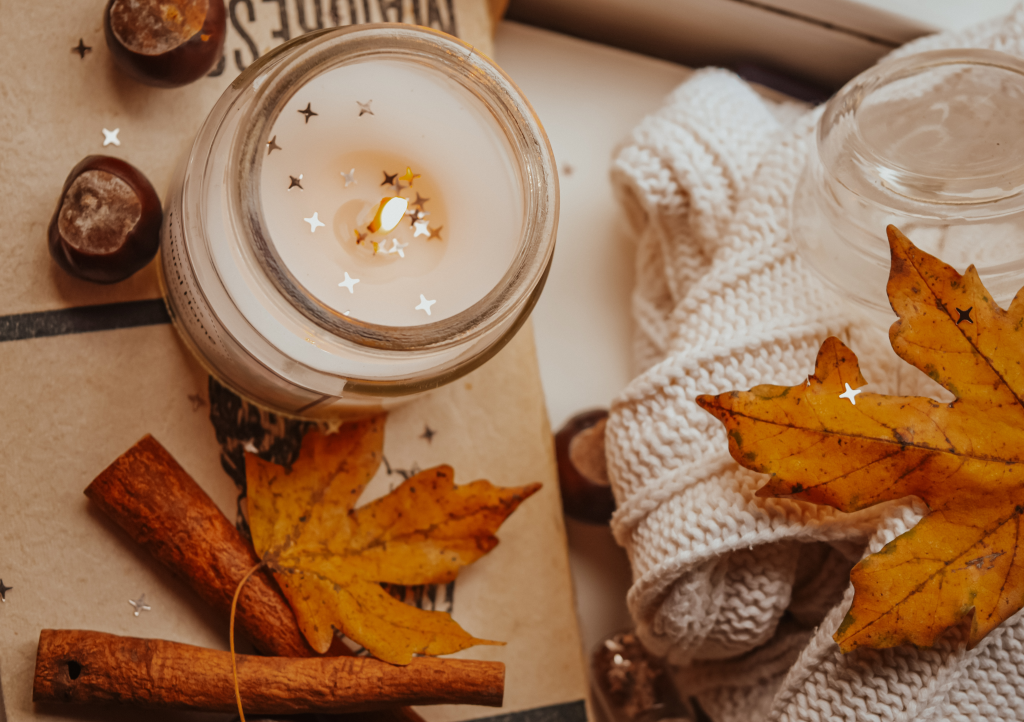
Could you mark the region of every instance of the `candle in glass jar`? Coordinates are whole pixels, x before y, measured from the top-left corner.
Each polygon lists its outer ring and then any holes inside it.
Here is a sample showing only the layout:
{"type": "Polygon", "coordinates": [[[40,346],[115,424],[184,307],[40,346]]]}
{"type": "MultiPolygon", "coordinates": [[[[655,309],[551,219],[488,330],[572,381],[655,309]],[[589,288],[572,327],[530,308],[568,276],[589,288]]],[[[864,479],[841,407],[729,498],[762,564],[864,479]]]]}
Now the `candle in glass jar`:
{"type": "Polygon", "coordinates": [[[470,308],[496,286],[512,265],[522,234],[523,202],[510,147],[493,117],[464,87],[436,71],[410,63],[379,59],[334,67],[297,89],[281,109],[270,130],[260,178],[263,211],[271,242],[284,265],[309,294],[339,313],[362,322],[386,326],[416,326],[448,318],[470,308]],[[382,209],[382,204],[393,197],[402,200],[382,209]],[[384,224],[372,223],[381,209],[384,224]]]}

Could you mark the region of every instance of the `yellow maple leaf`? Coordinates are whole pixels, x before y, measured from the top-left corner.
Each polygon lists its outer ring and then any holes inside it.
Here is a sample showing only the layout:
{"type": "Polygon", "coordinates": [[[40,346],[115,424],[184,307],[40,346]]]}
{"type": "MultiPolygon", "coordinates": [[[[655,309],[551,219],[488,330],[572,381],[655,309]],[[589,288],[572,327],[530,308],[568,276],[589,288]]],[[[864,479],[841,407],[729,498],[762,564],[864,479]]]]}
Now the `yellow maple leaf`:
{"type": "Polygon", "coordinates": [[[836,338],[826,339],[818,355],[815,371],[806,383],[790,387],[762,385],[747,391],[700,397],[697,402],[727,426],[730,452],[743,467],[772,474],[759,496],[789,496],[849,512],[916,494],[930,510],[916,526],[860,562],[850,574],[856,597],[835,638],[844,653],[858,647],[885,648],[907,643],[929,647],[949,628],[968,622],[970,646],[1024,606],[1024,555],[1019,546],[1024,526],[1024,293],[1018,293],[1006,312],[993,301],[972,265],[962,277],[954,268],[916,248],[903,234],[890,225],[891,270],[887,291],[899,319],[890,329],[890,342],[900,357],[922,370],[957,397],[949,404],[928,398],[891,396],[858,391],[865,384],[855,354],[836,338]]]}
{"type": "Polygon", "coordinates": [[[456,488],[451,467],[441,466],[415,474],[386,496],[356,509],[355,504],[376,471],[382,458],[384,416],[344,424],[337,434],[307,433],[296,461],[289,470],[247,453],[246,467],[249,520],[255,550],[274,575],[295,612],[299,627],[315,651],[326,653],[337,628],[376,657],[395,664],[409,664],[414,654],[443,655],[478,644],[501,644],[472,637],[445,613],[422,610],[395,600],[381,588],[381,582],[402,585],[441,584],[454,580],[462,567],[479,559],[498,544],[495,531],[520,503],[540,488],[539,484],[502,489],[482,480],[456,488]]]}

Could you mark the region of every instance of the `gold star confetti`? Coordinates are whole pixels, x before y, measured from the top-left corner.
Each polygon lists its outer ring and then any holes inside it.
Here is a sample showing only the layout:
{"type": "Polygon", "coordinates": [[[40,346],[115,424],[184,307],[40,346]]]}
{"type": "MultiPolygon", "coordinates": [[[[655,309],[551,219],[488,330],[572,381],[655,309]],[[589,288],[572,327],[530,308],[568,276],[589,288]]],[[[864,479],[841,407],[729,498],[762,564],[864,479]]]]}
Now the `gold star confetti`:
{"type": "Polygon", "coordinates": [[[407,167],[405,173],[398,179],[408,182],[411,187],[415,178],[421,177],[421,174],[413,174],[410,167],[407,167]]]}

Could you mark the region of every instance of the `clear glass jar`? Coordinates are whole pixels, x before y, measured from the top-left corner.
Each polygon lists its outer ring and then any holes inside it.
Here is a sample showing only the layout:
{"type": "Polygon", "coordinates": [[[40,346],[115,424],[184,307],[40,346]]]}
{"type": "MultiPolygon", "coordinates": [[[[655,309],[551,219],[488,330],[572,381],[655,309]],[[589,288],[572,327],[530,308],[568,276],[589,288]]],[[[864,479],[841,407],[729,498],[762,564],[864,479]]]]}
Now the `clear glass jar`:
{"type": "MultiPolygon", "coordinates": [[[[463,42],[435,31],[406,25],[384,24],[325,30],[300,37],[259,60],[238,77],[211,112],[179,172],[166,205],[160,264],[164,292],[174,323],[184,341],[215,377],[239,394],[265,408],[292,416],[319,418],[358,415],[384,409],[456,379],[491,358],[521,327],[540,295],[553,254],[558,211],[558,191],[554,160],[542,126],[524,97],[502,71],[463,42]],[[495,286],[460,312],[419,325],[387,326],[352,318],[311,291],[303,276],[283,261],[266,222],[260,177],[278,115],[301,88],[334,69],[352,66],[367,68],[380,61],[406,65],[450,85],[465,96],[467,110],[489,120],[507,153],[508,174],[519,197],[507,199],[522,222],[508,255],[511,260],[495,286]]],[[[458,213],[458,198],[448,198],[449,214],[458,213]]]]}
{"type": "Polygon", "coordinates": [[[1024,60],[991,50],[958,49],[922,53],[883,63],[856,77],[828,102],[817,126],[817,138],[793,201],[793,233],[805,261],[839,293],[887,320],[894,318],[885,293],[890,263],[885,227],[894,223],[919,247],[963,271],[973,263],[996,300],[1005,308],[1024,281],[1024,60]]]}

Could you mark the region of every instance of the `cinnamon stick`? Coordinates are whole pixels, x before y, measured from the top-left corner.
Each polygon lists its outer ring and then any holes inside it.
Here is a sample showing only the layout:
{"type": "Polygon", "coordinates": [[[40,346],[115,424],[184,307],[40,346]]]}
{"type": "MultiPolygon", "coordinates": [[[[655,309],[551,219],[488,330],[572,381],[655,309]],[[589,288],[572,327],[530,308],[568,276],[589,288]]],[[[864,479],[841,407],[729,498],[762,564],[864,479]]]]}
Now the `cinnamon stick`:
{"type": "MultiPolygon", "coordinates": [[[[203,600],[227,619],[235,588],[249,569],[259,562],[252,548],[209,497],[160,443],[148,434],[117,459],[86,488],[85,494],[138,543],[192,588],[203,600]]],[[[316,656],[299,629],[290,606],[269,574],[262,570],[253,575],[242,589],[236,612],[237,623],[259,651],[270,655],[288,657],[316,656]]]]}
{"type": "MultiPolygon", "coordinates": [[[[231,653],[160,640],[139,639],[89,631],[67,630],[43,630],[40,635],[33,691],[33,701],[93,704],[126,704],[143,707],[231,713],[235,708],[231,653]]],[[[403,668],[365,657],[286,658],[237,655],[239,687],[245,710],[255,715],[324,712],[360,712],[399,705],[468,704],[495,706],[502,705],[504,668],[502,663],[421,657],[403,668]]]]}

